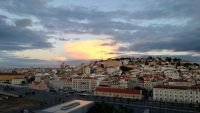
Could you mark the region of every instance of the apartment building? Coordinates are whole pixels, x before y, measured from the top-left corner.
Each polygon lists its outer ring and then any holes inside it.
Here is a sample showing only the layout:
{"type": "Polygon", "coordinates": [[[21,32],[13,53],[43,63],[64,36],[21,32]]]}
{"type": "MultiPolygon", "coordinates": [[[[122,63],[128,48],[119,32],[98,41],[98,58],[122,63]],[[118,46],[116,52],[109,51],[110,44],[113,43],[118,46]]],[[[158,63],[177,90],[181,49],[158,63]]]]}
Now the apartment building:
{"type": "Polygon", "coordinates": [[[51,80],[49,82],[49,86],[53,88],[60,89],[69,88],[67,89],[72,89],[72,77],[58,77],[57,79],[51,80]]]}
{"type": "Polygon", "coordinates": [[[153,100],[158,101],[174,102],[177,103],[200,103],[200,91],[199,89],[200,87],[195,87],[179,86],[157,86],[153,88],[153,100]]]}
{"type": "Polygon", "coordinates": [[[72,89],[78,91],[86,91],[90,92],[94,91],[97,86],[99,86],[100,82],[100,80],[98,78],[94,77],[74,77],[72,80],[72,89]]]}

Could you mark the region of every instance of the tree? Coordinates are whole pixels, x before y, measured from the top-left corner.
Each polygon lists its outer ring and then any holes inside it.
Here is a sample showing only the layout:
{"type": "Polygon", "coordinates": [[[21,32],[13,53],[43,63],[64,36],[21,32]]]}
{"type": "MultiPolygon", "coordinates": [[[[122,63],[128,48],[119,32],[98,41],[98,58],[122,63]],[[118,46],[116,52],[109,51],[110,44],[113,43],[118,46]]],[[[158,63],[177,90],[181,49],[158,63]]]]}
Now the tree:
{"type": "Polygon", "coordinates": [[[172,58],[171,60],[171,57],[167,57],[166,60],[169,62],[171,62],[172,58]]]}
{"type": "Polygon", "coordinates": [[[149,63],[147,59],[145,62],[145,65],[149,65],[149,63]]]}
{"type": "Polygon", "coordinates": [[[130,71],[132,68],[127,67],[123,66],[120,66],[120,69],[124,72],[130,71]]]}

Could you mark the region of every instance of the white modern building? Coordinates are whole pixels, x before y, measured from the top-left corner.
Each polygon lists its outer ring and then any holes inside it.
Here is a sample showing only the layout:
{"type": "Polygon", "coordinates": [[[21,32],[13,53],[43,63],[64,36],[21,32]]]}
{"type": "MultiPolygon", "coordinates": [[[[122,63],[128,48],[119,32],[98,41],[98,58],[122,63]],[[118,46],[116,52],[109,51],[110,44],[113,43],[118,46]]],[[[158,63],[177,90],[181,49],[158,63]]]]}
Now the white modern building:
{"type": "Polygon", "coordinates": [[[199,89],[200,87],[189,87],[173,86],[157,86],[153,88],[153,100],[156,101],[158,101],[173,102],[178,103],[200,103],[200,89],[199,89]]]}
{"type": "Polygon", "coordinates": [[[91,107],[95,104],[94,103],[93,101],[77,100],[74,100],[58,105],[44,109],[44,110],[38,111],[35,113],[87,113],[90,107],[91,107]]]}

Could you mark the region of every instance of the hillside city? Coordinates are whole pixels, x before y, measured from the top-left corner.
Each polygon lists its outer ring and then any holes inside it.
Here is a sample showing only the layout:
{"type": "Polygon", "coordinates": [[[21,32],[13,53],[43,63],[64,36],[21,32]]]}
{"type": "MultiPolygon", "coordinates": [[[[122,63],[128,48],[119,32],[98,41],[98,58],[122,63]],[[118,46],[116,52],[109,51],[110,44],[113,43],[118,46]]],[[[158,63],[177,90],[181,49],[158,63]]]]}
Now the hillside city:
{"type": "MultiPolygon", "coordinates": [[[[53,68],[28,68],[2,69],[0,75],[1,94],[5,94],[19,98],[27,98],[35,100],[45,100],[40,102],[40,107],[36,110],[41,109],[64,102],[68,99],[73,98],[104,102],[111,101],[115,103],[120,102],[130,103],[133,102],[132,104],[137,103],[144,107],[143,112],[151,112],[151,110],[163,110],[167,110],[171,113],[176,112],[179,110],[184,110],[179,112],[188,113],[193,111],[195,112],[199,111],[200,103],[200,66],[198,63],[194,63],[177,58],[165,57],[148,57],[144,58],[116,58],[104,60],[92,61],[88,64],[84,63],[76,66],[72,66],[62,63],[59,67],[53,68]],[[159,108],[148,107],[148,105],[155,106],[159,106],[159,108]],[[56,98],[51,102],[49,101],[53,98],[56,98]],[[177,108],[173,108],[174,105],[177,108]]],[[[6,111],[10,113],[14,111],[6,111]]],[[[1,100],[6,99],[2,97],[1,100]]]]}

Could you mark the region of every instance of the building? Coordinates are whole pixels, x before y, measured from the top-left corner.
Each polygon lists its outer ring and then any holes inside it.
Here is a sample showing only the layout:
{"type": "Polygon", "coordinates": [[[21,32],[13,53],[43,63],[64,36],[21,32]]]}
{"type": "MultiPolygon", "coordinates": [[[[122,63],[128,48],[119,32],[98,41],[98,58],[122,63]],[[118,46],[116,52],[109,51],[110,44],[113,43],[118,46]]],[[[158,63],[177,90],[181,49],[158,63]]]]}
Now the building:
{"type": "Polygon", "coordinates": [[[195,85],[195,84],[186,80],[174,79],[175,80],[169,79],[167,82],[169,86],[185,86],[189,87],[193,85],[195,85]]]}
{"type": "Polygon", "coordinates": [[[104,72],[105,70],[103,67],[99,66],[93,66],[93,69],[92,67],[91,73],[93,73],[100,74],[104,72]]]}
{"type": "Polygon", "coordinates": [[[90,107],[91,108],[94,104],[94,102],[93,101],[77,100],[72,100],[72,101],[61,104],[51,107],[45,109],[37,112],[35,113],[87,113],[90,107]]]}
{"type": "Polygon", "coordinates": [[[93,92],[98,85],[99,87],[100,81],[98,78],[94,77],[74,77],[72,80],[72,89],[78,91],[84,91],[93,92]]]}
{"type": "Polygon", "coordinates": [[[123,61],[111,59],[110,59],[103,61],[103,65],[106,67],[118,67],[123,65],[123,61]]]}
{"type": "Polygon", "coordinates": [[[106,67],[106,72],[109,74],[114,74],[119,72],[120,71],[120,67],[108,67],[107,69],[106,67]]]}
{"type": "Polygon", "coordinates": [[[24,77],[15,77],[15,78],[11,80],[11,84],[16,85],[21,85],[23,81],[24,83],[25,81],[24,77]]]}
{"type": "Polygon", "coordinates": [[[119,88],[103,87],[97,87],[95,90],[94,95],[100,96],[113,97],[123,98],[138,99],[142,99],[142,90],[138,90],[126,89],[119,88]]]}
{"type": "Polygon", "coordinates": [[[136,77],[131,77],[133,78],[129,78],[128,81],[128,88],[132,89],[136,87],[137,85],[138,87],[138,81],[136,77]]]}
{"type": "Polygon", "coordinates": [[[48,88],[46,84],[42,81],[38,82],[39,81],[33,81],[32,84],[29,85],[30,88],[38,90],[48,90],[48,88]]]}
{"type": "Polygon", "coordinates": [[[0,73],[0,82],[5,83],[13,84],[11,83],[15,84],[16,82],[18,84],[21,80],[22,78],[24,81],[23,77],[24,79],[24,75],[23,74],[15,73],[0,73]],[[21,79],[18,79],[19,78],[21,79]]]}
{"type": "Polygon", "coordinates": [[[157,86],[153,88],[153,100],[156,101],[174,102],[177,103],[200,103],[200,91],[199,89],[200,87],[196,87],[192,86],[194,87],[174,86],[157,86]]]}
{"type": "Polygon", "coordinates": [[[124,77],[121,77],[117,78],[113,80],[112,79],[112,83],[111,87],[120,88],[128,88],[128,78],[124,77]]]}
{"type": "Polygon", "coordinates": [[[49,86],[56,89],[63,89],[67,88],[68,89],[72,89],[72,77],[58,77],[58,78],[54,80],[50,80],[49,82],[49,86]]]}
{"type": "Polygon", "coordinates": [[[177,70],[171,69],[172,70],[167,70],[163,71],[164,75],[168,78],[175,79],[180,79],[179,72],[177,70]]]}
{"type": "Polygon", "coordinates": [[[89,66],[83,66],[83,73],[87,75],[90,75],[91,74],[91,70],[89,66]]]}

